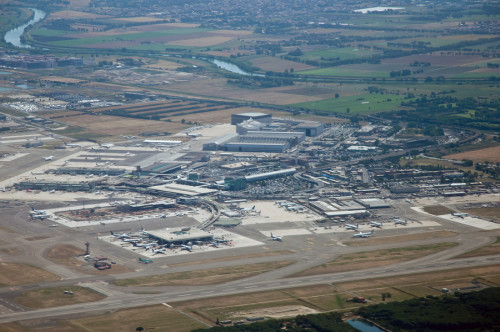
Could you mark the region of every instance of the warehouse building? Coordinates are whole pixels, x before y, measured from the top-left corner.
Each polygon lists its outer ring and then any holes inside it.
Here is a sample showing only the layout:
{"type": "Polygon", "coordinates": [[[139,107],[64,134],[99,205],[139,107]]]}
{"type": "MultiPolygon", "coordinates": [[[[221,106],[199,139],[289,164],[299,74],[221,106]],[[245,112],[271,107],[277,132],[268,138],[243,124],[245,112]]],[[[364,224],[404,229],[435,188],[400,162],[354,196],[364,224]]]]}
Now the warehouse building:
{"type": "Polygon", "coordinates": [[[261,123],[271,123],[272,121],[272,116],[273,115],[264,113],[256,112],[249,112],[245,113],[233,114],[231,116],[231,123],[232,125],[236,125],[244,121],[252,119],[257,121],[261,123]]]}
{"type": "Polygon", "coordinates": [[[294,129],[295,131],[304,132],[306,136],[310,137],[314,137],[320,135],[324,130],[324,124],[320,122],[304,122],[295,126],[294,129]]]}

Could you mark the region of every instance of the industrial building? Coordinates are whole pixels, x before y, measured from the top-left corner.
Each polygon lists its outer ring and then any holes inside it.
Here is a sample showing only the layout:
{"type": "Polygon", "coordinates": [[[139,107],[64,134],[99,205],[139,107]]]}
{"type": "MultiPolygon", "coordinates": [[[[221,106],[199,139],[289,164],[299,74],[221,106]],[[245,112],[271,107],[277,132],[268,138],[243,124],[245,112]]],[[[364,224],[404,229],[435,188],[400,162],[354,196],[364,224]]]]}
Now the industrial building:
{"type": "Polygon", "coordinates": [[[148,189],[164,194],[174,196],[201,196],[215,193],[218,191],[216,190],[202,187],[198,187],[186,185],[175,183],[165,184],[151,187],[148,189]]]}
{"type": "Polygon", "coordinates": [[[179,245],[185,245],[191,243],[195,243],[199,241],[204,242],[208,242],[213,241],[214,235],[204,231],[197,229],[192,229],[188,228],[186,229],[177,229],[179,230],[171,229],[163,229],[157,230],[145,231],[143,232],[152,238],[162,245],[174,246],[179,245]]]}
{"type": "Polygon", "coordinates": [[[290,168],[288,169],[280,170],[271,172],[261,173],[245,176],[245,178],[247,182],[251,182],[263,180],[273,178],[290,175],[294,174],[297,170],[294,168],[290,168]]]}
{"type": "Polygon", "coordinates": [[[309,137],[315,137],[323,133],[324,129],[324,124],[320,122],[314,122],[310,121],[312,122],[304,122],[300,123],[293,128],[296,131],[304,132],[305,135],[309,137]]]}
{"type": "Polygon", "coordinates": [[[236,125],[244,121],[252,119],[257,121],[261,123],[271,123],[272,121],[272,116],[273,115],[264,113],[256,112],[249,112],[245,113],[233,114],[231,116],[231,123],[232,125],[236,125]]]}

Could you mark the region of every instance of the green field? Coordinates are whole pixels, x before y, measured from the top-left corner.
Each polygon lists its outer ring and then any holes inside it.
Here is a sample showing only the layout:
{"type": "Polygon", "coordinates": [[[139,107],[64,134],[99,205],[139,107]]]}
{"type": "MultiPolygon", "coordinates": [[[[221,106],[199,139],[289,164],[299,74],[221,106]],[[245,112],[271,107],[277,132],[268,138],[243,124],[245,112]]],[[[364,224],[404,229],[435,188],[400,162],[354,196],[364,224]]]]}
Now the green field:
{"type": "Polygon", "coordinates": [[[301,107],[316,110],[323,112],[359,114],[366,114],[393,110],[398,109],[401,102],[405,97],[401,95],[394,95],[386,94],[382,95],[378,94],[363,94],[365,95],[350,96],[334,99],[326,99],[317,101],[313,101],[304,103],[294,104],[291,106],[301,107]]]}
{"type": "MultiPolygon", "coordinates": [[[[58,30],[49,30],[39,29],[32,33],[32,35],[47,36],[59,36],[63,35],[69,39],[64,40],[50,41],[46,43],[50,46],[69,47],[79,47],[91,44],[104,44],[112,42],[129,41],[147,41],[159,37],[165,37],[178,35],[197,34],[207,32],[213,30],[201,28],[177,28],[175,29],[171,29],[159,31],[143,32],[102,36],[98,36],[86,38],[77,38],[71,39],[73,34],[67,34],[66,32],[58,30]]],[[[148,45],[146,44],[148,50],[150,47],[156,44],[148,45]]],[[[164,45],[162,49],[164,51],[164,45]]]]}
{"type": "Polygon", "coordinates": [[[300,57],[301,59],[308,60],[319,60],[323,57],[324,58],[331,58],[348,59],[352,59],[372,55],[377,53],[375,51],[355,48],[345,47],[347,48],[332,48],[323,50],[307,52],[300,57]]]}

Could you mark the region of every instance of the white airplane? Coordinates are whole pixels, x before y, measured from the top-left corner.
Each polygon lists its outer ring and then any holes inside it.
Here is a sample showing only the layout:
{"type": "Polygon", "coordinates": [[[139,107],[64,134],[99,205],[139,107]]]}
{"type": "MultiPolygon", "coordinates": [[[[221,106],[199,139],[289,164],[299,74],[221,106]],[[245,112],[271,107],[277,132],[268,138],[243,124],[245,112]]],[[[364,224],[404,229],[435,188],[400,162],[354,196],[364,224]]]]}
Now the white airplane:
{"type": "Polygon", "coordinates": [[[145,248],[147,250],[151,249],[153,247],[158,245],[158,243],[157,242],[153,242],[142,244],[138,244],[134,242],[132,242],[132,243],[134,247],[138,247],[145,248]]]}
{"type": "Polygon", "coordinates": [[[247,213],[245,212],[249,212],[254,211],[256,206],[255,205],[251,208],[242,208],[241,211],[247,213]]]}
{"type": "Polygon", "coordinates": [[[383,226],[383,223],[375,222],[376,221],[371,221],[370,224],[371,227],[375,227],[379,228],[383,226]]]}
{"type": "Polygon", "coordinates": [[[371,232],[365,232],[367,233],[360,232],[356,234],[353,235],[353,237],[358,238],[367,238],[371,236],[372,235],[373,235],[374,230],[371,230],[371,232]]]}
{"type": "Polygon", "coordinates": [[[276,236],[271,233],[270,236],[272,240],[276,241],[280,241],[280,242],[282,241],[282,237],[280,236],[276,236]]]}
{"type": "Polygon", "coordinates": [[[142,241],[142,238],[134,237],[136,238],[122,238],[123,242],[127,242],[132,243],[137,242],[135,243],[140,242],[142,241]]]}
{"type": "Polygon", "coordinates": [[[346,223],[345,228],[349,230],[354,230],[358,229],[358,227],[360,226],[351,224],[347,224],[346,223]]]}
{"type": "Polygon", "coordinates": [[[50,193],[55,193],[55,190],[53,189],[48,192],[50,193]]]}
{"type": "Polygon", "coordinates": [[[34,214],[36,215],[31,215],[31,218],[34,219],[38,219],[42,220],[48,217],[46,214],[34,214]]]}
{"type": "Polygon", "coordinates": [[[152,251],[154,254],[159,253],[160,253],[164,254],[166,251],[166,249],[164,248],[161,248],[157,249],[152,249],[152,251]]]}
{"type": "Polygon", "coordinates": [[[80,145],[76,144],[68,143],[64,143],[66,146],[71,147],[78,148],[76,147],[81,147],[80,145]]]}
{"type": "Polygon", "coordinates": [[[193,246],[191,245],[181,245],[181,250],[186,250],[190,252],[193,250],[193,246]]]}
{"type": "Polygon", "coordinates": [[[405,225],[407,224],[407,221],[405,220],[396,218],[395,220],[394,218],[394,224],[398,224],[405,225]]]}
{"type": "Polygon", "coordinates": [[[50,161],[54,159],[52,158],[55,156],[51,155],[50,156],[44,157],[45,162],[46,161],[50,161]]]}
{"type": "Polygon", "coordinates": [[[32,210],[30,213],[31,214],[39,214],[44,215],[48,213],[44,210],[35,210],[33,207],[32,210]]]}
{"type": "Polygon", "coordinates": [[[469,216],[469,213],[452,213],[453,216],[459,217],[463,219],[465,219],[463,218],[469,216]]]}
{"type": "Polygon", "coordinates": [[[119,234],[117,234],[112,231],[110,231],[111,235],[112,235],[117,238],[122,239],[126,239],[131,237],[130,235],[125,233],[119,234]]]}
{"type": "Polygon", "coordinates": [[[104,148],[108,149],[115,146],[116,145],[109,143],[111,144],[99,144],[99,146],[104,148]]]}
{"type": "Polygon", "coordinates": [[[188,135],[186,136],[193,137],[199,137],[203,135],[199,133],[192,134],[190,133],[185,133],[188,135]]]}

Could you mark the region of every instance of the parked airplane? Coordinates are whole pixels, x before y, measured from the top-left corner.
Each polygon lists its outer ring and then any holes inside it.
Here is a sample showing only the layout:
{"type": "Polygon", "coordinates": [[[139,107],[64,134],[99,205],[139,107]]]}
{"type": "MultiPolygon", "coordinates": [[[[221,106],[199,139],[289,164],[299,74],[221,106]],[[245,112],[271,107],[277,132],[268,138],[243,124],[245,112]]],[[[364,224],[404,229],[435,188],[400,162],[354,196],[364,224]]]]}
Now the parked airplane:
{"type": "Polygon", "coordinates": [[[191,245],[181,245],[181,250],[186,250],[190,252],[193,250],[193,246],[191,245]]]}
{"type": "Polygon", "coordinates": [[[196,137],[194,138],[202,136],[202,134],[196,133],[194,134],[188,133],[185,134],[190,137],[196,137]]]}
{"type": "Polygon", "coordinates": [[[48,217],[46,214],[35,214],[30,216],[32,217],[30,218],[34,219],[38,219],[42,220],[48,217]]]}
{"type": "Polygon", "coordinates": [[[166,251],[166,249],[164,248],[160,248],[158,249],[152,249],[152,252],[155,254],[160,253],[164,254],[166,251]]]}
{"type": "Polygon", "coordinates": [[[125,242],[134,243],[134,242],[137,243],[142,241],[142,238],[139,238],[135,237],[133,238],[124,238],[122,239],[124,243],[125,242]]]}
{"type": "Polygon", "coordinates": [[[115,144],[111,144],[111,143],[109,144],[99,144],[99,146],[104,148],[108,149],[115,146],[113,145],[115,144]]]}
{"type": "Polygon", "coordinates": [[[66,146],[71,147],[78,148],[76,147],[81,147],[80,145],[76,144],[68,143],[64,143],[66,146]]]}
{"type": "Polygon", "coordinates": [[[383,223],[375,222],[376,221],[371,221],[370,224],[371,227],[375,227],[379,228],[383,226],[383,223]]]}
{"type": "Polygon", "coordinates": [[[358,227],[360,226],[351,224],[347,224],[346,223],[345,228],[349,230],[354,230],[358,229],[358,227]]]}
{"type": "Polygon", "coordinates": [[[138,247],[145,248],[147,250],[151,249],[153,247],[158,245],[158,243],[157,242],[153,242],[141,244],[137,244],[136,242],[132,242],[132,243],[134,247],[138,247]]]}
{"type": "Polygon", "coordinates": [[[112,235],[117,238],[122,239],[126,239],[131,237],[131,236],[125,233],[119,234],[117,234],[112,231],[110,231],[111,235],[112,235]]]}
{"type": "Polygon", "coordinates": [[[365,232],[367,233],[360,232],[356,234],[353,235],[353,237],[358,238],[358,237],[361,238],[366,238],[371,236],[372,234],[373,236],[374,230],[371,230],[371,232],[365,232]]]}
{"type": "Polygon", "coordinates": [[[452,213],[453,216],[459,217],[463,219],[465,217],[469,216],[469,213],[452,213]]]}
{"type": "Polygon", "coordinates": [[[398,224],[405,225],[407,224],[407,221],[405,220],[396,218],[395,220],[394,218],[394,224],[398,224]]]}
{"type": "Polygon", "coordinates": [[[53,160],[53,155],[51,155],[43,158],[45,159],[43,160],[48,161],[53,160]]]}
{"type": "Polygon", "coordinates": [[[253,211],[254,211],[256,206],[255,205],[251,208],[242,208],[241,211],[247,213],[253,211]]]}
{"type": "Polygon", "coordinates": [[[149,263],[153,263],[153,260],[149,259],[143,259],[139,257],[138,260],[140,263],[149,264],[149,263]]]}
{"type": "Polygon", "coordinates": [[[271,233],[270,235],[272,240],[277,241],[282,241],[282,237],[280,236],[276,236],[271,233]]]}
{"type": "Polygon", "coordinates": [[[44,215],[48,213],[44,210],[35,210],[33,207],[32,210],[30,213],[31,214],[37,214],[44,215]]]}

